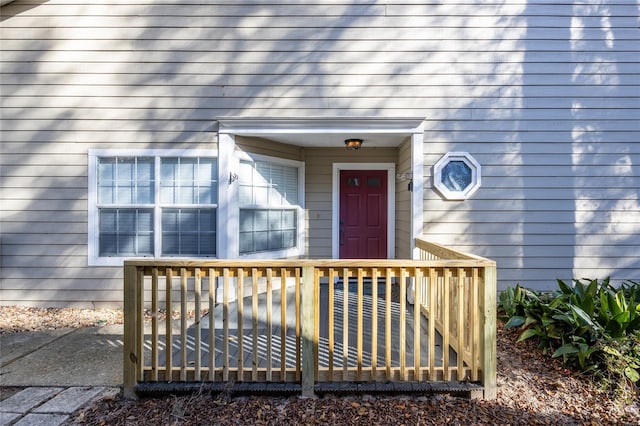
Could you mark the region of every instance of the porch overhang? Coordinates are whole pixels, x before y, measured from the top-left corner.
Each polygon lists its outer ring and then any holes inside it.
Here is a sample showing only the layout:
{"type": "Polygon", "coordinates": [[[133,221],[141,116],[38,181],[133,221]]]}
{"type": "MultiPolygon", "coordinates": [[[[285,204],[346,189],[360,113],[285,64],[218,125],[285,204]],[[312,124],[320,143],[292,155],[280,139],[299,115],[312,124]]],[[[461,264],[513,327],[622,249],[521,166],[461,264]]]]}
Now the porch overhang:
{"type": "MultiPolygon", "coordinates": [[[[350,138],[363,139],[365,148],[386,147],[397,147],[406,141],[409,141],[411,161],[408,168],[395,171],[411,178],[410,213],[410,240],[408,249],[413,259],[419,259],[419,251],[415,245],[414,239],[423,235],[424,148],[424,117],[369,117],[347,118],[338,117],[284,118],[257,118],[223,117],[217,119],[219,138],[218,142],[219,152],[220,183],[224,185],[226,177],[230,175],[229,166],[232,162],[236,136],[256,137],[301,147],[335,148],[340,147],[344,148],[344,140],[350,138]]],[[[338,221],[335,207],[337,202],[335,198],[335,177],[334,177],[332,225],[332,257],[337,258],[336,248],[338,244],[338,221]]],[[[226,200],[220,199],[219,215],[226,217],[226,200]]],[[[395,206],[390,204],[389,209],[393,214],[395,206]]],[[[390,221],[390,227],[394,230],[396,225],[390,221]]],[[[391,184],[396,179],[391,175],[391,184]]],[[[228,228],[220,232],[230,232],[228,228]]],[[[393,247],[388,253],[394,253],[393,247]]]]}
{"type": "Polygon", "coordinates": [[[344,146],[344,139],[357,137],[364,140],[364,147],[382,147],[399,146],[406,138],[416,134],[423,134],[425,117],[384,118],[378,117],[356,118],[336,118],[221,118],[217,120],[219,125],[218,133],[235,135],[258,137],[289,144],[306,147],[339,147],[344,146]]]}

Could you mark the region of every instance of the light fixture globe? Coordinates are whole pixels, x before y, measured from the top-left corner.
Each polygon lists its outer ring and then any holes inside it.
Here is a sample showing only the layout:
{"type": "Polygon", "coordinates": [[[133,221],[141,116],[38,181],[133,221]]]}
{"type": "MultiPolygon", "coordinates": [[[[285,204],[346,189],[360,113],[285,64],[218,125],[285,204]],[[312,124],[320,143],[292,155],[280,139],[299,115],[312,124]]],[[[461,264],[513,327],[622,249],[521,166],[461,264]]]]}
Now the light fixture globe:
{"type": "Polygon", "coordinates": [[[344,141],[347,149],[352,150],[356,150],[361,148],[363,141],[362,139],[353,138],[349,138],[344,141]]]}

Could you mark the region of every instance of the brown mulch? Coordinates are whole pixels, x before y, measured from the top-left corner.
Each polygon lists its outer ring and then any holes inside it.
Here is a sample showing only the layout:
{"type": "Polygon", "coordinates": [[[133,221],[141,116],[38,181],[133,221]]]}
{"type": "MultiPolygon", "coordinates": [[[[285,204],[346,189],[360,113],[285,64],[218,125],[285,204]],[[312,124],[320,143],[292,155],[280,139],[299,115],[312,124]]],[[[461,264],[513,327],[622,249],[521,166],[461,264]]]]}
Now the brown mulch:
{"type": "Polygon", "coordinates": [[[0,306],[0,334],[33,331],[39,331],[66,328],[75,328],[110,325],[115,324],[122,324],[123,320],[123,314],[122,310],[108,309],[53,308],[43,308],[16,306],[0,306]]]}
{"type": "MultiPolygon", "coordinates": [[[[119,396],[101,401],[76,413],[67,424],[75,425],[348,425],[511,425],[592,425],[611,424],[640,425],[640,403],[637,399],[623,402],[602,391],[590,380],[564,368],[559,360],[543,356],[532,341],[516,343],[517,331],[505,330],[499,324],[497,344],[498,364],[498,398],[492,401],[470,400],[443,395],[427,396],[375,396],[365,395],[308,399],[297,397],[231,397],[225,394],[212,395],[202,394],[126,400],[119,396]]],[[[41,329],[38,327],[80,327],[122,322],[122,312],[117,310],[91,310],[0,307],[0,333],[41,329]]],[[[0,388],[0,400],[14,389],[0,388]]]]}

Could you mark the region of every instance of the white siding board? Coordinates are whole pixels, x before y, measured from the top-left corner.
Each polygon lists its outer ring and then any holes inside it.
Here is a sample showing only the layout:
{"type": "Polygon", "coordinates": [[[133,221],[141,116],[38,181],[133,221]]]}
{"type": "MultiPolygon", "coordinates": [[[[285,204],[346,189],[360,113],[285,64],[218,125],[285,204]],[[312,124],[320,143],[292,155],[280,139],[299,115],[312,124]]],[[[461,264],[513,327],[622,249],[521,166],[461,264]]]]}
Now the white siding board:
{"type": "MultiPolygon", "coordinates": [[[[100,74],[87,69],[85,73],[60,73],[48,72],[38,73],[2,74],[3,85],[9,90],[9,85],[17,85],[12,91],[21,90],[16,95],[27,96],[31,87],[50,86],[48,90],[54,90],[56,85],[73,82],[73,85],[67,85],[68,90],[75,90],[76,86],[105,86],[112,87],[116,90],[123,86],[136,90],[128,95],[137,98],[146,96],[143,91],[153,86],[164,86],[168,84],[179,86],[199,86],[213,84],[224,86],[224,94],[245,93],[249,90],[262,89],[257,93],[298,90],[312,86],[335,93],[353,93],[356,89],[371,86],[362,79],[368,76],[343,74],[337,75],[308,74],[302,78],[290,74],[276,75],[248,75],[228,73],[214,76],[205,73],[189,74],[178,72],[172,74],[156,73],[151,77],[134,69],[116,74],[100,74]]],[[[468,81],[467,75],[450,69],[435,69],[427,74],[410,74],[388,75],[383,79],[371,82],[382,94],[391,93],[396,89],[403,93],[407,90],[415,90],[431,86],[465,85],[468,81]]],[[[571,77],[571,81],[562,73],[553,73],[554,69],[550,69],[546,72],[530,73],[526,74],[527,78],[535,81],[535,85],[552,85],[637,84],[633,72],[622,73],[617,64],[615,69],[587,71],[571,77]]],[[[509,85],[522,86],[525,75],[520,71],[510,73],[476,73],[475,85],[488,86],[496,86],[509,85]]],[[[553,102],[563,102],[562,106],[566,106],[567,99],[553,97],[525,99],[524,105],[533,108],[537,105],[541,108],[551,107],[553,102]]],[[[606,108],[608,104],[596,103],[590,98],[580,99],[582,107],[591,108],[606,108]]],[[[463,94],[457,94],[473,105],[484,105],[480,99],[463,94]]],[[[2,105],[8,107],[19,106],[10,102],[14,99],[2,99],[2,105]]],[[[638,106],[638,99],[629,96],[630,105],[638,106]]],[[[184,97],[180,91],[175,91],[174,98],[184,97]]],[[[15,67],[16,63],[4,63],[9,67],[15,67]]],[[[3,46],[8,42],[3,41],[3,46]]]]}
{"type": "MultiPolygon", "coordinates": [[[[173,69],[176,74],[242,75],[247,76],[266,74],[290,75],[293,80],[305,81],[307,75],[325,76],[318,71],[318,64],[267,64],[257,65],[241,63],[231,67],[226,64],[192,63],[176,63],[168,60],[162,63],[130,62],[126,64],[102,62],[65,63],[55,62],[46,62],[47,73],[59,73],[78,72],[79,68],[84,68],[89,73],[101,73],[113,75],[136,73],[137,74],[149,74],[166,73],[168,69],[173,69]]],[[[467,72],[485,74],[494,72],[500,75],[514,73],[522,73],[522,62],[518,61],[500,63],[460,62],[453,64],[447,61],[455,52],[447,52],[439,55],[427,63],[417,64],[391,63],[381,62],[378,67],[367,69],[368,74],[363,76],[360,69],[350,64],[323,62],[321,67],[329,75],[340,74],[358,76],[367,81],[383,84],[386,78],[390,78],[394,75],[418,75],[427,78],[432,74],[447,71],[453,73],[467,72]]],[[[607,63],[595,59],[586,63],[559,62],[551,69],[547,63],[529,62],[526,67],[528,72],[570,75],[576,71],[576,67],[583,68],[589,73],[604,71],[610,73],[637,74],[637,64],[613,61],[607,63]]],[[[1,63],[7,73],[37,73],[44,66],[37,62],[23,62],[15,60],[1,63]]],[[[252,80],[249,76],[247,84],[252,80]]]]}
{"type": "MultiPolygon", "coordinates": [[[[75,291],[85,291],[89,293],[93,290],[99,289],[101,291],[123,291],[123,286],[121,281],[122,277],[94,278],[84,278],[74,277],[73,282],[73,288],[66,289],[61,287],[58,291],[65,292],[70,290],[75,291]]],[[[6,287],[10,288],[15,291],[28,291],[30,288],[33,292],[33,284],[23,279],[3,278],[6,287]]],[[[52,278],[43,277],[38,280],[38,287],[43,288],[52,287],[59,284],[59,278],[52,278]]]]}
{"type": "MultiPolygon", "coordinates": [[[[456,16],[450,13],[445,21],[438,15],[396,16],[367,16],[367,20],[355,19],[351,16],[340,17],[332,16],[296,16],[295,21],[300,27],[311,28],[329,28],[342,29],[346,27],[361,28],[410,28],[421,27],[448,29],[462,27],[479,29],[488,27],[509,29],[527,27],[536,27],[566,29],[567,19],[561,16],[529,16],[525,19],[504,20],[498,19],[494,16],[456,16]]],[[[109,28],[145,28],[151,25],[157,28],[178,28],[192,26],[198,28],[217,27],[238,29],[243,28],[252,28],[261,29],[264,22],[264,17],[236,16],[201,16],[197,15],[187,16],[172,15],[170,19],[157,20],[152,17],[129,15],[124,23],[122,17],[108,16],[73,15],[49,15],[45,26],[72,28],[92,27],[109,28]]],[[[8,28],[31,28],[44,26],[40,17],[20,14],[2,24],[8,28]]],[[[607,16],[608,20],[614,29],[635,29],[638,21],[631,15],[626,16],[607,16]]],[[[584,16],[580,18],[580,23],[583,28],[600,30],[602,26],[602,16],[584,16]]],[[[269,21],[270,28],[291,28],[291,16],[272,16],[269,21]]],[[[602,33],[597,31],[587,33],[588,38],[602,39],[602,33]]],[[[163,38],[171,38],[171,34],[165,34],[163,38]]],[[[505,38],[510,38],[509,34],[505,34],[505,38]]],[[[286,44],[287,39],[281,41],[286,44]]],[[[219,40],[223,43],[227,40],[219,40]]],[[[353,40],[357,43],[361,40],[353,40]]]]}
{"type": "MultiPolygon", "coordinates": [[[[121,287],[123,285],[117,280],[122,279],[122,273],[119,268],[98,268],[89,270],[88,268],[42,268],[36,267],[26,273],[17,269],[2,272],[2,276],[3,280],[17,280],[7,287],[14,288],[27,288],[30,284],[28,279],[46,279],[50,280],[65,279],[72,280],[79,279],[92,280],[90,279],[110,280],[110,282],[106,282],[105,286],[113,288],[121,287]],[[26,281],[25,276],[28,278],[26,281]]],[[[96,288],[94,286],[87,289],[96,288]]]]}

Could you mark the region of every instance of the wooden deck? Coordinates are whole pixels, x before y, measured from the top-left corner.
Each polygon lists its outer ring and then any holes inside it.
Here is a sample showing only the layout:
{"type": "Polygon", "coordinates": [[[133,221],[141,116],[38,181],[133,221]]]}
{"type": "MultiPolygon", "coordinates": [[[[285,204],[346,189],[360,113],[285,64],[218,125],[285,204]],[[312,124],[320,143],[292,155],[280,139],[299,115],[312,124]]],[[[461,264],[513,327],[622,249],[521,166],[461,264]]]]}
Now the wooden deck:
{"type": "Polygon", "coordinates": [[[124,269],[125,325],[123,365],[125,395],[134,397],[138,384],[179,383],[183,385],[206,383],[212,386],[238,383],[298,385],[305,396],[312,396],[319,385],[378,384],[414,385],[475,383],[482,386],[484,398],[495,398],[495,325],[496,275],[495,262],[417,239],[416,244],[422,252],[420,260],[312,259],[269,260],[126,260],[124,269]],[[175,319],[164,323],[159,317],[164,310],[174,313],[175,319]],[[145,326],[145,313],[151,317],[145,326]]]}
{"type": "MultiPolygon", "coordinates": [[[[267,318],[267,294],[263,292],[257,296],[258,314],[256,319],[246,313],[252,313],[253,296],[243,297],[243,316],[242,333],[238,333],[238,301],[229,302],[228,327],[229,367],[238,368],[239,351],[241,346],[243,354],[242,358],[244,366],[253,366],[254,358],[253,347],[257,347],[257,368],[266,369],[269,358],[272,363],[271,368],[280,368],[282,341],[282,318],[273,318],[269,330],[267,318]],[[253,335],[254,319],[256,323],[257,335],[253,335]],[[242,338],[242,345],[238,344],[238,338],[242,338]]],[[[358,301],[356,283],[353,278],[347,288],[347,323],[351,325],[345,337],[343,325],[345,321],[345,292],[343,280],[336,282],[333,303],[334,322],[333,332],[335,337],[332,357],[330,353],[329,324],[329,294],[327,282],[320,285],[320,320],[318,354],[319,367],[328,367],[331,358],[335,369],[345,366],[354,367],[358,366],[357,333],[358,328],[353,326],[358,323],[358,301]]],[[[374,319],[373,300],[371,295],[372,285],[370,280],[364,284],[361,322],[363,331],[361,335],[364,350],[361,355],[363,368],[374,364],[381,368],[386,368],[386,304],[384,282],[378,282],[377,308],[374,319]],[[377,339],[371,339],[375,321],[377,339]],[[376,362],[372,363],[372,353],[376,354],[376,362]],[[372,348],[372,342],[376,342],[377,348],[372,348]]],[[[224,343],[223,306],[219,303],[215,309],[215,325],[211,328],[208,315],[203,315],[200,325],[202,345],[200,352],[202,367],[209,367],[210,333],[215,335],[214,360],[215,368],[221,368],[224,362],[223,351],[224,343]]],[[[296,368],[296,333],[295,288],[290,285],[287,289],[285,332],[285,362],[287,368],[296,368]]],[[[401,307],[398,291],[391,295],[390,305],[391,341],[391,367],[400,367],[400,335],[401,307]]],[[[413,365],[414,306],[406,304],[404,314],[406,327],[405,352],[406,365],[413,365]]],[[[427,343],[428,319],[422,314],[420,319],[421,349],[421,365],[427,365],[429,360],[429,349],[427,343]]],[[[195,365],[195,338],[197,323],[188,327],[186,344],[188,365],[195,365]]],[[[180,366],[183,346],[180,336],[174,336],[172,348],[172,363],[175,368],[180,366]]],[[[437,366],[442,366],[442,336],[436,331],[435,359],[437,366]]],[[[281,290],[272,290],[272,308],[274,312],[281,312],[281,290]]],[[[166,365],[166,346],[163,340],[160,365],[166,365]]],[[[450,363],[456,364],[456,352],[449,350],[450,363]]]]}

